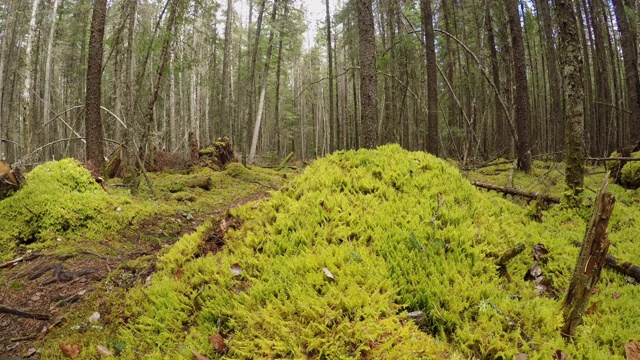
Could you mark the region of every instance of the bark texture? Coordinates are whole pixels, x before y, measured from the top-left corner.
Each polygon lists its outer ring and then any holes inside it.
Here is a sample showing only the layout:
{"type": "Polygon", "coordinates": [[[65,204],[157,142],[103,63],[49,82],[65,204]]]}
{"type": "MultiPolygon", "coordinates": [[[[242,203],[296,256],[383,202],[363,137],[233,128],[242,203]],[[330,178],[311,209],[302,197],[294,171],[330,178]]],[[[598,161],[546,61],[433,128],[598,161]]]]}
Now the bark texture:
{"type": "Polygon", "coordinates": [[[584,139],[584,117],[582,65],[583,65],[576,17],[571,0],[556,0],[555,4],[559,31],[558,35],[560,52],[561,66],[563,78],[564,112],[564,136],[565,140],[564,155],[566,170],[566,184],[574,193],[579,191],[583,187],[584,177],[584,154],[585,150],[584,139]]]}
{"type": "Polygon", "coordinates": [[[433,23],[432,0],[421,0],[422,23],[424,31],[425,39],[427,74],[428,119],[427,134],[427,144],[426,148],[429,153],[439,156],[438,111],[437,71],[433,23]]]}
{"type": "Polygon", "coordinates": [[[92,162],[98,172],[102,173],[104,169],[105,164],[103,142],[103,135],[101,113],[101,89],[102,75],[103,53],[103,41],[105,29],[107,2],[106,0],[96,0],[94,3],[89,44],[88,66],[87,70],[86,103],[86,116],[85,120],[86,138],[86,149],[87,162],[92,162]]]}
{"type": "Polygon", "coordinates": [[[358,29],[360,44],[359,43],[360,75],[361,121],[363,132],[363,148],[374,148],[378,143],[377,103],[376,94],[377,87],[376,64],[376,48],[374,22],[372,10],[372,0],[358,0],[358,29]]]}

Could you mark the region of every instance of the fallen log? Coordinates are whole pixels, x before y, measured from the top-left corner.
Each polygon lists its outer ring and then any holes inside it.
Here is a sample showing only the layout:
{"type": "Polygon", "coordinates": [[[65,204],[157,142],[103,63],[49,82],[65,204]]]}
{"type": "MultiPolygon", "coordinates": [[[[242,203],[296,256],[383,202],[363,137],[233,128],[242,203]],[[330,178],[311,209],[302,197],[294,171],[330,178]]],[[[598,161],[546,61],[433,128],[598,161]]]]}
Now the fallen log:
{"type": "Polygon", "coordinates": [[[169,187],[169,192],[174,193],[178,192],[183,191],[187,188],[199,188],[208,191],[212,189],[213,183],[210,176],[201,176],[199,177],[192,178],[180,183],[176,183],[169,187]]]}
{"type": "Polygon", "coordinates": [[[290,152],[287,156],[287,157],[283,159],[283,160],[278,167],[278,170],[280,170],[285,167],[286,164],[290,161],[294,154],[294,152],[290,152]]]}
{"type": "Polygon", "coordinates": [[[0,313],[2,313],[14,315],[22,317],[35,319],[40,320],[44,320],[48,321],[51,317],[49,315],[41,314],[34,313],[19,309],[9,307],[2,305],[0,305],[0,313]]]}
{"type": "Polygon", "coordinates": [[[518,196],[535,200],[540,199],[546,203],[555,204],[560,204],[560,198],[553,195],[543,194],[535,192],[530,192],[513,188],[508,187],[504,187],[492,184],[475,181],[471,181],[472,185],[477,187],[504,193],[510,195],[518,196]]]}
{"type": "Polygon", "coordinates": [[[561,331],[562,336],[566,338],[572,338],[577,328],[582,322],[582,317],[589,303],[589,299],[600,277],[601,271],[605,264],[610,242],[607,238],[607,228],[615,203],[615,198],[608,191],[608,176],[606,176],[595,203],[591,219],[588,224],[582,246],[563,305],[564,324],[561,331]]]}
{"type": "MultiPolygon", "coordinates": [[[[629,262],[625,262],[621,264],[617,258],[611,254],[607,254],[605,262],[605,266],[620,273],[633,279],[638,283],[640,283],[640,267],[633,264],[629,262]]],[[[582,243],[578,241],[573,241],[573,245],[577,247],[582,247],[582,243]]]]}

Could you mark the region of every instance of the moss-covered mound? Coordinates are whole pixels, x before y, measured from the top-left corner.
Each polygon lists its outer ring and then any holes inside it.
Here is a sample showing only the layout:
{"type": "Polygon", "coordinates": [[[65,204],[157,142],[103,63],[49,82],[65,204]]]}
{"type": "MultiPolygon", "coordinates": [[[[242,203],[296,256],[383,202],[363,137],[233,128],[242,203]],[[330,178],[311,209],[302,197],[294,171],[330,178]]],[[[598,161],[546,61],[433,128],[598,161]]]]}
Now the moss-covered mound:
{"type": "MultiPolygon", "coordinates": [[[[629,284],[620,276],[605,270],[594,307],[573,342],[565,343],[560,334],[562,319],[559,297],[541,296],[524,277],[532,262],[530,255],[521,255],[509,263],[512,283],[497,274],[496,259],[504,251],[520,241],[529,247],[542,242],[550,252],[541,268],[559,294],[567,287],[578,251],[572,242],[581,241],[585,228],[584,211],[574,213],[555,208],[545,215],[545,223],[530,221],[526,210],[495,195],[478,192],[455,168],[429,154],[404,151],[399,146],[385,146],[378,149],[340,152],[316,162],[288,187],[257,206],[244,206],[233,213],[244,223],[238,230],[228,230],[226,248],[214,255],[200,255],[206,229],[183,238],[161,258],[150,286],[132,291],[128,299],[127,324],[113,342],[123,358],[192,358],[192,349],[210,357],[249,358],[379,358],[397,359],[432,358],[510,358],[519,353],[528,353],[531,358],[551,358],[557,349],[578,358],[601,359],[622,358],[626,341],[635,340],[640,332],[640,309],[636,304],[640,289],[629,284]],[[217,353],[208,338],[218,332],[225,336],[229,351],[225,354],[217,353]],[[426,314],[422,330],[406,317],[406,312],[420,310],[426,314]]],[[[634,214],[614,214],[612,222],[612,247],[629,258],[640,254],[631,244],[640,231],[628,225],[634,214]]],[[[624,197],[620,203],[625,207],[634,201],[624,197]]]]}
{"type": "MultiPolygon", "coordinates": [[[[627,188],[632,189],[636,189],[640,188],[640,161],[631,161],[626,163],[624,167],[621,170],[621,184],[627,188]]],[[[640,152],[632,153],[632,157],[636,158],[640,158],[640,152]]]]}
{"type": "Polygon", "coordinates": [[[107,194],[80,162],[71,159],[42,164],[26,175],[26,182],[22,189],[12,196],[0,201],[0,261],[11,257],[16,246],[20,244],[43,244],[51,240],[68,236],[73,237],[98,238],[109,232],[126,226],[131,218],[144,215],[145,209],[138,207],[125,206],[131,202],[123,198],[107,194]]]}

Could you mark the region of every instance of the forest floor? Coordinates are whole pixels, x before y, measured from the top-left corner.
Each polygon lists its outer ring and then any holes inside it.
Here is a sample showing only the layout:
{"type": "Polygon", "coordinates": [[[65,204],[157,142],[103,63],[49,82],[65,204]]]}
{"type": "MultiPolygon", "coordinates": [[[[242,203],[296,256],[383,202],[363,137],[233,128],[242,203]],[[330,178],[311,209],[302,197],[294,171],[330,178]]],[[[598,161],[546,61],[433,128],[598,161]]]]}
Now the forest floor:
{"type": "MultiPolygon", "coordinates": [[[[111,182],[108,195],[72,161],[53,163],[31,172],[23,189],[0,204],[0,264],[22,256],[24,260],[0,269],[0,305],[48,316],[45,321],[0,313],[0,359],[92,359],[113,355],[123,359],[311,358],[398,359],[538,358],[639,359],[640,308],[636,307],[640,289],[635,280],[606,267],[578,333],[570,342],[561,337],[562,300],[572,274],[593,203],[607,169],[588,166],[580,206],[552,205],[474,188],[470,180],[562,197],[565,190],[563,164],[536,161],[530,175],[512,169],[512,164],[497,159],[496,164],[466,171],[426,153],[405,151],[393,144],[376,149],[340,152],[318,160],[301,173],[230,165],[220,172],[204,168],[185,173],[152,173],[153,195],[143,182],[140,194],[133,196],[118,182],[111,182]],[[520,246],[525,250],[497,272],[497,261],[505,251],[520,246]],[[213,180],[210,190],[188,187],[204,177],[213,180]],[[43,176],[62,185],[53,187],[41,185],[43,176]]],[[[609,228],[610,254],[625,262],[639,263],[640,191],[609,185],[617,200],[609,228]]]]}
{"type": "MultiPolygon", "coordinates": [[[[0,359],[40,358],[40,350],[53,332],[65,327],[73,327],[73,331],[83,332],[90,328],[103,330],[106,324],[124,316],[116,307],[105,307],[133,286],[144,284],[154,272],[157,257],[185,234],[190,234],[207,221],[220,221],[229,209],[251,202],[258,202],[283,183],[287,177],[296,175],[290,171],[278,172],[254,168],[256,171],[237,167],[233,170],[213,173],[207,169],[193,169],[196,177],[209,176],[213,179],[212,189],[208,191],[198,188],[182,187],[194,174],[168,173],[150,174],[155,190],[152,195],[143,183],[140,196],[132,196],[118,178],[108,183],[110,196],[118,196],[125,204],[141,202],[143,207],[151,205],[162,209],[146,212],[139,217],[132,216],[127,226],[87,239],[70,232],[42,245],[20,245],[14,250],[12,258],[24,260],[0,269],[0,306],[21,310],[34,315],[19,316],[0,312],[0,359]],[[100,320],[89,322],[85,317],[99,312],[100,320]],[[48,319],[32,318],[45,315],[48,319]]],[[[59,351],[72,356],[75,350],[71,348],[59,351]]]]}

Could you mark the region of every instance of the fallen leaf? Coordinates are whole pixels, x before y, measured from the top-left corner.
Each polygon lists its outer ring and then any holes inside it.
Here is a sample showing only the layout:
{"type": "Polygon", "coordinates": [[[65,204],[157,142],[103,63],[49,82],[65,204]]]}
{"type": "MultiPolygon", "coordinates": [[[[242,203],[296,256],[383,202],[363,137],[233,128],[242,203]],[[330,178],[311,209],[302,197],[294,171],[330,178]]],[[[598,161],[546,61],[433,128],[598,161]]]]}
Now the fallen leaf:
{"type": "Polygon", "coordinates": [[[625,349],[626,359],[629,360],[640,360],[640,342],[636,341],[632,341],[626,344],[625,345],[625,349]]]}
{"type": "Polygon", "coordinates": [[[223,235],[227,232],[229,228],[229,224],[227,223],[226,219],[223,218],[221,222],[220,223],[220,229],[223,235]]]}
{"type": "Polygon", "coordinates": [[[176,280],[178,280],[179,281],[184,272],[184,269],[182,268],[180,268],[177,272],[175,276],[176,280]]]}
{"type": "Polygon", "coordinates": [[[524,353],[518,353],[520,354],[516,354],[514,358],[516,360],[526,360],[528,359],[528,355],[524,353]]]}
{"type": "Polygon", "coordinates": [[[601,292],[599,288],[595,288],[592,290],[592,294],[597,295],[601,293],[601,292]]]}
{"type": "Polygon", "coordinates": [[[532,248],[534,258],[537,260],[539,260],[548,254],[549,252],[543,244],[537,244],[532,248]]]}
{"type": "Polygon", "coordinates": [[[564,360],[568,358],[568,356],[564,351],[560,350],[556,350],[553,357],[554,360],[564,360]]]}
{"type": "Polygon", "coordinates": [[[196,360],[210,360],[209,358],[193,350],[192,349],[192,354],[193,354],[196,360]]]}
{"type": "Polygon", "coordinates": [[[242,268],[239,264],[235,263],[230,266],[230,268],[231,272],[235,275],[233,276],[240,276],[242,272],[243,269],[242,268]]]}
{"type": "Polygon", "coordinates": [[[617,292],[614,292],[613,295],[612,295],[615,300],[619,299],[621,296],[621,294],[617,292]]]}
{"type": "Polygon", "coordinates": [[[82,350],[81,346],[77,344],[67,343],[61,343],[60,342],[59,347],[65,357],[71,358],[73,359],[77,358],[82,350]]]}
{"type": "Polygon", "coordinates": [[[35,348],[29,348],[25,354],[24,355],[25,359],[26,358],[33,356],[35,353],[36,355],[37,349],[35,348]]]}
{"type": "Polygon", "coordinates": [[[325,275],[329,278],[333,280],[335,280],[334,276],[333,275],[327,267],[323,267],[323,269],[322,269],[325,275]]]}
{"type": "Polygon", "coordinates": [[[96,348],[99,355],[103,357],[110,356],[114,355],[113,354],[108,348],[98,345],[97,344],[96,348]]]}
{"type": "Polygon", "coordinates": [[[101,316],[99,312],[94,312],[89,318],[89,323],[97,323],[101,316]]]}
{"type": "Polygon", "coordinates": [[[590,315],[594,313],[596,309],[597,305],[600,301],[596,301],[592,303],[586,311],[586,315],[590,315]]]}
{"type": "Polygon", "coordinates": [[[214,347],[217,353],[222,354],[226,353],[228,349],[224,339],[221,334],[217,333],[217,334],[209,336],[209,341],[214,347]]]}

